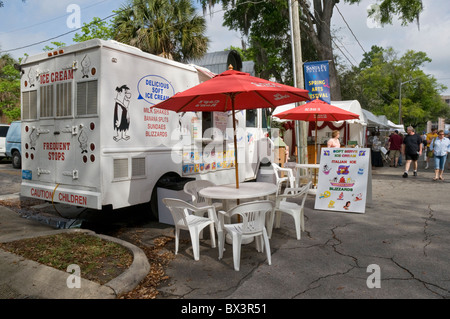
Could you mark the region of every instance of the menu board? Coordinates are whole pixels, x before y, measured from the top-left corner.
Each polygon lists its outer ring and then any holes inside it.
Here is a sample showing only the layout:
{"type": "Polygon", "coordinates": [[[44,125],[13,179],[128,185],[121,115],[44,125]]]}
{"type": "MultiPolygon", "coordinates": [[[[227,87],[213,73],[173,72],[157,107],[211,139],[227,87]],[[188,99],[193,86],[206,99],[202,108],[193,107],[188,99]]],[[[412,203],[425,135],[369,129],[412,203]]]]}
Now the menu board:
{"type": "Polygon", "coordinates": [[[315,209],[348,212],[365,213],[366,202],[371,202],[371,170],[370,149],[366,148],[321,148],[320,166],[318,176],[318,182],[315,203],[315,209]]]}

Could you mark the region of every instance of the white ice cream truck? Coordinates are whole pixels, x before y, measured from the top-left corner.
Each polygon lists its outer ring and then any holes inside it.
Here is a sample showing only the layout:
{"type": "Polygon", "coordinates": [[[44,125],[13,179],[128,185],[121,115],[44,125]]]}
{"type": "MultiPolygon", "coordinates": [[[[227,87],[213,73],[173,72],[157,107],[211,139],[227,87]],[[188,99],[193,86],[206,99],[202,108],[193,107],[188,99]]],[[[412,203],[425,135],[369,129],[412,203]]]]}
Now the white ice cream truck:
{"type": "MultiPolygon", "coordinates": [[[[194,86],[210,78],[212,74],[202,67],[179,63],[143,52],[136,48],[113,41],[106,41],[95,39],[56,50],[24,58],[22,65],[21,91],[22,105],[22,147],[23,155],[21,195],[44,200],[100,210],[108,205],[114,209],[154,201],[156,189],[162,181],[191,178],[211,180],[217,184],[233,183],[235,176],[231,117],[229,113],[177,113],[151,107],[178,92],[194,86]]],[[[270,146],[261,141],[267,141],[262,125],[263,119],[262,110],[237,112],[240,181],[255,179],[261,158],[270,156],[270,146]]]]}

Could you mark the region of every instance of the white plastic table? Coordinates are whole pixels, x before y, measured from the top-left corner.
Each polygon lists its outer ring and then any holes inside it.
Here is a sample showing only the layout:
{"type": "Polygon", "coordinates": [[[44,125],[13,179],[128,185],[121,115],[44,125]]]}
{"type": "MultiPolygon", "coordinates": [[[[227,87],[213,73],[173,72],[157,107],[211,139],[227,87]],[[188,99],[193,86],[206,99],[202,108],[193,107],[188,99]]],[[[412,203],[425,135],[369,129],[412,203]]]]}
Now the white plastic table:
{"type": "Polygon", "coordinates": [[[225,201],[241,199],[250,199],[269,196],[267,195],[275,194],[277,190],[277,186],[273,183],[259,182],[251,182],[247,183],[241,183],[237,189],[235,184],[230,184],[214,186],[207,187],[199,191],[200,195],[206,198],[213,199],[217,199],[225,201]]]}
{"type": "MultiPolygon", "coordinates": [[[[241,183],[237,189],[235,184],[231,184],[212,186],[204,188],[199,191],[199,195],[209,199],[215,199],[222,200],[223,203],[224,211],[228,212],[229,208],[229,202],[242,199],[254,199],[262,197],[266,197],[270,195],[275,194],[277,190],[277,186],[275,184],[263,182],[251,182],[247,183],[241,183]]],[[[219,214],[219,218],[223,218],[223,214],[219,214]]],[[[227,238],[227,242],[230,243],[228,236],[227,238]]],[[[224,222],[223,219],[221,219],[221,222],[224,222]]],[[[248,241],[251,242],[252,240],[248,241]]]]}

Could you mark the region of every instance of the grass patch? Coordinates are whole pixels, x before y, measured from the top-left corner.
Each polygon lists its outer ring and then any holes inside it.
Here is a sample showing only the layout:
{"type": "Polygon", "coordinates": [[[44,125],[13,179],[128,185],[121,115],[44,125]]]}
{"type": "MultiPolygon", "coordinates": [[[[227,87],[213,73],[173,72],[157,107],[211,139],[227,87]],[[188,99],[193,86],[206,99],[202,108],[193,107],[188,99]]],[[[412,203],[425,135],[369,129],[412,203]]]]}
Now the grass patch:
{"type": "Polygon", "coordinates": [[[15,254],[37,262],[63,271],[67,271],[67,267],[72,264],[79,265],[81,272],[81,277],[102,284],[104,284],[118,276],[130,266],[133,260],[133,256],[129,250],[121,245],[98,237],[83,233],[63,233],[59,234],[20,240],[12,242],[0,244],[0,247],[15,254]]]}

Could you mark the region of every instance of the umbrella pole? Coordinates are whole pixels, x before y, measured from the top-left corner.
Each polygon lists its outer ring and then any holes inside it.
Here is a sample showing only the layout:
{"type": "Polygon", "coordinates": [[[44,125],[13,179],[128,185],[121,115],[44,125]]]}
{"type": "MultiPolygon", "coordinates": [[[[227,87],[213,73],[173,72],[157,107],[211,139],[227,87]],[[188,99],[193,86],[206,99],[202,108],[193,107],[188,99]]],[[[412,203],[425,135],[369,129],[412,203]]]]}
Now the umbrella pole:
{"type": "MultiPolygon", "coordinates": [[[[234,97],[234,95],[231,96],[232,102],[232,118],[233,122],[234,140],[235,160],[235,169],[236,187],[238,190],[239,186],[239,180],[238,165],[237,142],[235,114],[234,97]]],[[[242,222],[241,221],[241,217],[238,213],[238,223],[242,222]]],[[[238,206],[240,204],[240,200],[238,199],[236,200],[238,206]]]]}
{"type": "Polygon", "coordinates": [[[231,95],[232,105],[232,118],[233,122],[234,140],[235,160],[235,172],[236,184],[236,188],[239,188],[239,182],[238,163],[237,144],[236,128],[235,117],[234,94],[232,97],[231,95]]]}

